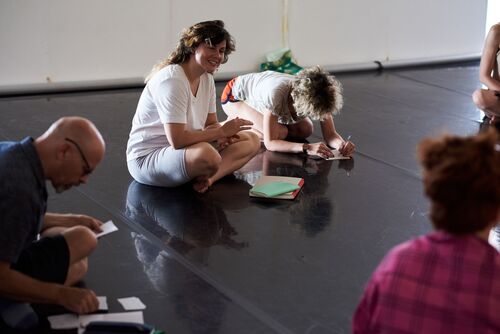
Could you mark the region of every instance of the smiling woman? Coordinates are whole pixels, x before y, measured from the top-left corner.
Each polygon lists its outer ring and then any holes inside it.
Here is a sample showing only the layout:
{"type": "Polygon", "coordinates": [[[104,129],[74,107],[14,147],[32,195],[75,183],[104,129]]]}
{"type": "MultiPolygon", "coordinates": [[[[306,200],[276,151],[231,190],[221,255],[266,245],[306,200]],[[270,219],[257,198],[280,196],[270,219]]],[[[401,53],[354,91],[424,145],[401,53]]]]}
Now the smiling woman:
{"type": "Polygon", "coordinates": [[[223,58],[221,62],[223,64],[228,61],[228,57],[235,49],[235,44],[231,35],[225,30],[223,21],[217,20],[212,21],[207,21],[198,23],[184,30],[178,43],[175,50],[167,58],[155,65],[145,81],[147,82],[160,70],[168,65],[175,64],[182,64],[187,62],[198,46],[203,44],[207,45],[211,48],[214,48],[214,46],[225,42],[225,46],[223,52],[223,58]]]}
{"type": "Polygon", "coordinates": [[[228,59],[229,54],[235,50],[233,39],[220,20],[215,20],[198,23],[184,30],[175,50],[164,60],[155,66],[146,79],[146,86],[142,94],[134,117],[127,147],[127,162],[129,171],[136,181],[144,184],[169,187],[177,186],[193,180],[193,188],[199,192],[204,192],[217,180],[241,167],[257,153],[260,143],[256,135],[247,131],[252,123],[242,119],[235,119],[222,125],[217,121],[215,98],[215,86],[212,74],[228,59]]]}

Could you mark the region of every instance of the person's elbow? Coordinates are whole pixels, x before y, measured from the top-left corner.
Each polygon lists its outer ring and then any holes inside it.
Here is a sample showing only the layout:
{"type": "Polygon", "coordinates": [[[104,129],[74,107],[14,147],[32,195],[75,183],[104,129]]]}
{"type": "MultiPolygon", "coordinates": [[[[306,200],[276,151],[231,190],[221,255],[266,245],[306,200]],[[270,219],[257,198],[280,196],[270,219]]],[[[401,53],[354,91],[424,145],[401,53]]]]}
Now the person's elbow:
{"type": "Polygon", "coordinates": [[[274,150],[272,148],[273,144],[272,146],[272,141],[266,138],[264,138],[263,143],[266,149],[270,151],[274,150]]]}
{"type": "Polygon", "coordinates": [[[176,150],[184,148],[186,146],[182,136],[167,136],[168,143],[169,143],[172,148],[176,150]]]}
{"type": "Polygon", "coordinates": [[[479,76],[479,81],[483,84],[487,86],[488,86],[488,83],[491,77],[485,73],[480,73],[479,76]]]}
{"type": "Polygon", "coordinates": [[[172,148],[175,150],[181,149],[185,146],[180,143],[181,142],[175,141],[171,141],[170,143],[172,148]]]}
{"type": "Polygon", "coordinates": [[[274,152],[279,151],[279,144],[278,146],[275,140],[267,140],[265,138],[263,142],[265,147],[268,151],[272,151],[274,152]]]}

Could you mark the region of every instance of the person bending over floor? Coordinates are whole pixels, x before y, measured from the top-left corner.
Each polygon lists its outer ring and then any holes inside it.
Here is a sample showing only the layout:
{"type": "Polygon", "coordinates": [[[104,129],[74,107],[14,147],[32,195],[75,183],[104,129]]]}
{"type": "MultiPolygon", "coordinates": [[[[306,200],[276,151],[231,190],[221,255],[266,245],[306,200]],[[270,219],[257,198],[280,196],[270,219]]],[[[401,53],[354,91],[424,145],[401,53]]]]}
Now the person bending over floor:
{"type": "Polygon", "coordinates": [[[436,231],[404,243],[392,249],[377,268],[369,281],[353,319],[353,333],[500,333],[500,254],[488,242],[488,233],[500,220],[500,152],[494,148],[497,137],[493,128],[489,132],[471,137],[444,136],[440,138],[423,140],[418,147],[418,155],[423,168],[423,180],[425,193],[431,202],[430,217],[436,231]]]}
{"type": "Polygon", "coordinates": [[[498,122],[500,121],[500,40],[500,22],[491,27],[487,36],[481,58],[479,72],[480,80],[488,89],[478,89],[473,94],[473,100],[477,107],[485,112],[491,123],[498,122]]]}
{"type": "Polygon", "coordinates": [[[76,313],[87,313],[97,310],[98,302],[93,290],[71,287],[83,278],[87,270],[87,258],[97,245],[97,240],[94,232],[100,231],[101,221],[85,215],[46,213],[47,199],[46,180],[50,180],[54,188],[58,193],[88,181],[89,175],[102,160],[106,148],[101,135],[95,126],[87,119],[76,117],[66,117],[58,120],[42,135],[34,140],[28,137],[19,142],[0,142],[0,221],[0,297],[19,302],[58,304],[76,313]]]}
{"type": "Polygon", "coordinates": [[[342,87],[339,81],[333,76],[325,72],[319,66],[300,71],[296,76],[270,71],[239,76],[228,82],[222,94],[221,99],[222,106],[229,119],[242,117],[253,122],[253,129],[263,140],[267,149],[272,151],[302,153],[319,156],[326,158],[333,156],[330,148],[339,150],[342,155],[350,156],[355,149],[354,143],[342,139],[334,127],[333,115],[339,112],[343,104],[342,87]],[[285,140],[288,138],[305,139],[313,133],[313,124],[311,119],[320,121],[324,142],[310,143],[298,143],[285,140]]]}
{"type": "Polygon", "coordinates": [[[222,21],[215,20],[198,23],[183,31],[175,51],[166,59],[155,66],[146,80],[147,84],[142,93],[133,121],[127,148],[127,162],[129,171],[135,180],[143,184],[170,187],[177,186],[192,180],[194,189],[199,192],[204,192],[218,179],[240,168],[254,156],[260,147],[260,143],[256,135],[248,130],[252,123],[239,117],[221,125],[217,120],[215,99],[216,95],[213,74],[221,64],[226,62],[230,53],[235,50],[233,39],[225,29],[222,21]]]}

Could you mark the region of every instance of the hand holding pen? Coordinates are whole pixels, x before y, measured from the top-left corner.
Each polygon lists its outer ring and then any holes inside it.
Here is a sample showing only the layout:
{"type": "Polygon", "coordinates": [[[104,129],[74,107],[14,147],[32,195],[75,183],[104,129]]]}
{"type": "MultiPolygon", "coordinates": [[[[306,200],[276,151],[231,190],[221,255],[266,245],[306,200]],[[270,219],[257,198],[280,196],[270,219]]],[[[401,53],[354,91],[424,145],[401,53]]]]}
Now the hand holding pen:
{"type": "Polygon", "coordinates": [[[339,152],[344,156],[351,156],[352,154],[355,150],[355,145],[350,141],[351,135],[349,135],[345,141],[343,143],[339,149],[339,152]]]}

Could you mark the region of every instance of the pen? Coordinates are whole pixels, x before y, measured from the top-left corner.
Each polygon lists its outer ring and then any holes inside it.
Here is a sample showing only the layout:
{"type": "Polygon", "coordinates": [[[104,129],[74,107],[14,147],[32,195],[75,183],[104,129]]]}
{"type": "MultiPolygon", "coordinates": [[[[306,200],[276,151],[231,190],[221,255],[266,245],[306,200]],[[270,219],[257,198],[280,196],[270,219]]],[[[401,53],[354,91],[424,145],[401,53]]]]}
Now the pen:
{"type": "Polygon", "coordinates": [[[344,149],[349,141],[351,137],[351,135],[348,135],[346,139],[342,145],[341,148],[344,149]]]}
{"type": "MultiPolygon", "coordinates": [[[[347,141],[348,143],[351,137],[351,135],[348,135],[345,142],[347,143],[347,141]]],[[[350,173],[348,169],[347,172],[347,177],[350,177],[350,173]]]]}
{"type": "Polygon", "coordinates": [[[343,144],[342,144],[341,148],[345,147],[345,146],[349,141],[351,137],[351,135],[348,135],[346,139],[345,139],[343,144]]]}

